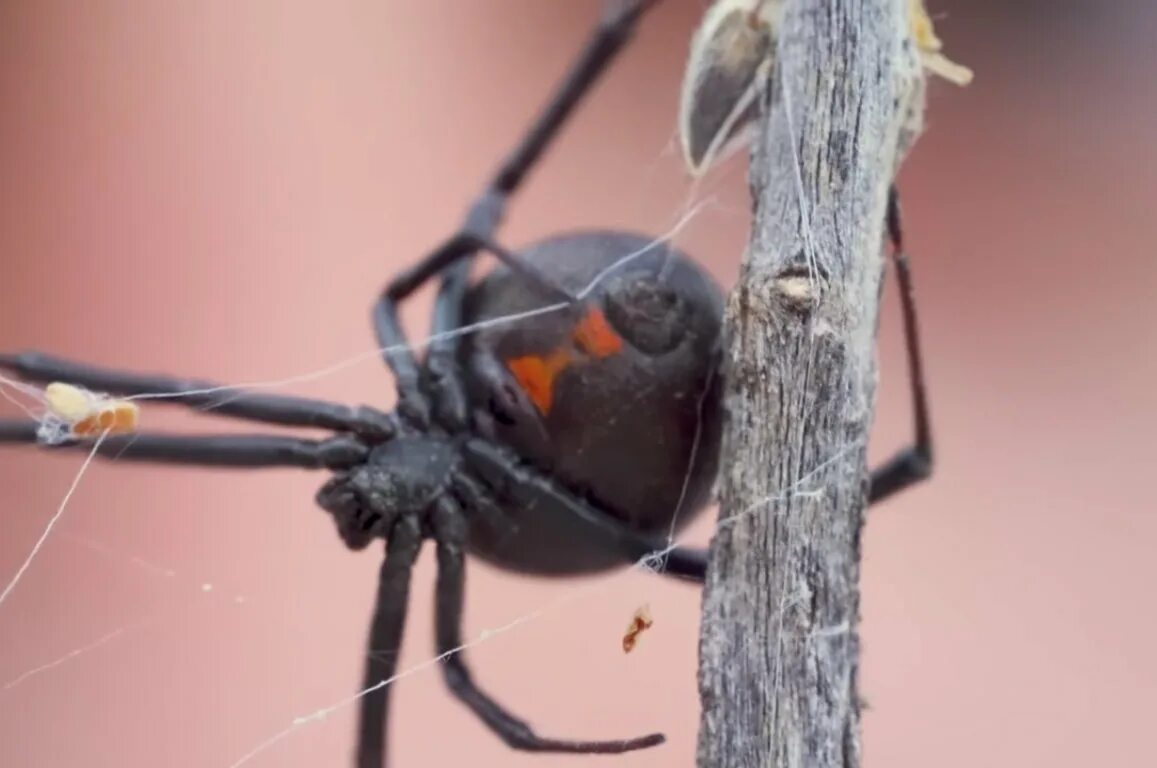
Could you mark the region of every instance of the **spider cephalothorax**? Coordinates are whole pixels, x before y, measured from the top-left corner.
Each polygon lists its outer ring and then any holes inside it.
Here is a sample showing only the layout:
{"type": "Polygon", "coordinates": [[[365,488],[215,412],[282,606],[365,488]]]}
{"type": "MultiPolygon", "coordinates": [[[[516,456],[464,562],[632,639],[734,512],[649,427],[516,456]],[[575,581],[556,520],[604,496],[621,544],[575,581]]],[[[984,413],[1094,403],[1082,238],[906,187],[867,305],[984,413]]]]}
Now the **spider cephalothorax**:
{"type": "MultiPolygon", "coordinates": [[[[587,46],[554,97],[476,202],[459,230],[412,268],[391,280],[374,305],[373,322],[385,361],[394,375],[399,400],[393,413],[298,397],[234,391],[224,398],[214,383],[101,369],[36,353],[0,354],[0,369],[34,382],[62,382],[127,398],[146,395],[268,425],[330,429],[334,435],[318,440],[271,434],[199,436],[147,433],[94,437],[77,431],[54,447],[86,449],[116,459],[233,468],[294,466],[332,472],[316,499],[334,518],[343,542],[357,550],[383,538],[386,550],[368,640],[356,764],[376,768],[384,763],[387,703],[405,623],[411,569],[424,539],[432,539],[437,547],[436,635],[443,673],[449,689],[511,747],[532,751],[617,753],[659,744],[661,734],[606,742],[541,738],[474,684],[460,649],[467,550],[508,570],[562,576],[604,570],[646,558],[658,572],[702,581],[706,562],[704,551],[668,546],[668,534],[705,507],[719,457],[721,424],[721,295],[713,281],[686,256],[648,237],[594,230],[551,238],[515,254],[493,240],[507,201],[600,73],[623,47],[640,17],[656,0],[612,1],[587,46]],[[427,352],[419,362],[398,323],[398,304],[428,280],[440,280],[427,352]],[[470,264],[479,251],[493,254],[502,265],[472,286],[470,264]]],[[[897,259],[917,425],[917,443],[871,475],[870,501],[878,501],[928,475],[931,451],[907,261],[897,259]]],[[[36,443],[43,434],[36,421],[0,421],[0,443],[36,443]]],[[[893,196],[888,222],[896,254],[900,245],[898,209],[893,196]]]]}
{"type": "Polygon", "coordinates": [[[385,538],[401,515],[423,515],[435,498],[449,490],[452,477],[461,469],[454,442],[445,436],[415,432],[398,436],[367,451],[364,463],[339,471],[317,494],[317,503],[333,516],[342,540],[353,550],[365,549],[375,538],[385,538]]]}

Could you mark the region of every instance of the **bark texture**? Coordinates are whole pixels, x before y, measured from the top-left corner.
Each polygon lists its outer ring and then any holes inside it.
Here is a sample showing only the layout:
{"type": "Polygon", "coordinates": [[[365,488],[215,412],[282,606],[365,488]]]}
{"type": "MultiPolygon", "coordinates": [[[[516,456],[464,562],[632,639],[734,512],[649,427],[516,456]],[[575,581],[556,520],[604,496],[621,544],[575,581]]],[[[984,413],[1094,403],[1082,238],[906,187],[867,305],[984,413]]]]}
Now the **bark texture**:
{"type": "Polygon", "coordinates": [[[702,711],[698,753],[699,768],[851,768],[860,762],[860,700],[857,692],[860,546],[867,486],[866,445],[875,402],[875,334],[883,269],[884,221],[888,189],[903,153],[921,129],[924,81],[908,33],[908,0],[789,0],[779,34],[778,51],[750,164],[755,221],[740,278],[728,304],[727,416],[724,449],[727,460],[719,481],[721,509],[703,601],[700,680],[702,711]]]}

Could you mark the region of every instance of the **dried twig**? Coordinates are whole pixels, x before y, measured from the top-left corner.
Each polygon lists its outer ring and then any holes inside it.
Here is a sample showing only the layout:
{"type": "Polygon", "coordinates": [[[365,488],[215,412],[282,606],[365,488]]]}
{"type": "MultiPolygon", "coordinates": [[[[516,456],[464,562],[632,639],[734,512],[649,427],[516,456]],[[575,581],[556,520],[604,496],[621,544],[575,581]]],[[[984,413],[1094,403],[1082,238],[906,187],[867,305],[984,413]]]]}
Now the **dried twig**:
{"type": "Polygon", "coordinates": [[[876,379],[874,341],[883,266],[883,229],[887,192],[901,157],[919,132],[923,107],[923,76],[909,35],[908,0],[787,0],[751,164],[755,221],[739,284],[729,299],[727,465],[720,479],[721,524],[712,544],[711,568],[703,603],[700,686],[703,708],[698,757],[699,768],[852,767],[860,763],[860,705],[857,691],[860,543],[866,485],[866,438],[872,419],[876,379]]]}

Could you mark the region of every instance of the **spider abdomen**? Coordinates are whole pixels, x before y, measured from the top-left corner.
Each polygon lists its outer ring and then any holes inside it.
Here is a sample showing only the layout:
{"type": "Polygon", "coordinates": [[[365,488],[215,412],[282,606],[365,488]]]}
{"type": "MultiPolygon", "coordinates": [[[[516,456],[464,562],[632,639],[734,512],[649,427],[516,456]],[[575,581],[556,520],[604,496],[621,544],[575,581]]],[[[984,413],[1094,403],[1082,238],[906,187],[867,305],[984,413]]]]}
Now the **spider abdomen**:
{"type": "MultiPolygon", "coordinates": [[[[616,232],[588,232],[553,238],[526,249],[521,256],[581,299],[576,305],[518,322],[491,326],[471,336],[463,348],[478,428],[482,435],[512,448],[524,461],[547,473],[567,489],[621,519],[637,532],[660,535],[689,521],[708,501],[718,459],[721,409],[718,373],[723,294],[709,276],[689,258],[649,238],[616,232]]],[[[545,510],[514,506],[509,512],[521,531],[500,547],[483,541],[480,554],[504,566],[526,571],[561,574],[599,570],[623,563],[620,555],[592,536],[588,542],[573,524],[563,525],[545,510]]],[[[464,322],[473,324],[556,304],[558,299],[538,292],[521,277],[500,267],[472,289],[464,322]]]]}

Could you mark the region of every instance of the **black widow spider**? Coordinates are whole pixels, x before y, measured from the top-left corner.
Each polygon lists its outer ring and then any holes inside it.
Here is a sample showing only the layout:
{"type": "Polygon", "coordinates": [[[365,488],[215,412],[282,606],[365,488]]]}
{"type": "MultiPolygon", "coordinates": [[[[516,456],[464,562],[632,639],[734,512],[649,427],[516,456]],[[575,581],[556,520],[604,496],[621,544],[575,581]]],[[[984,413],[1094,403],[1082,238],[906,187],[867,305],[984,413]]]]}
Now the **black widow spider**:
{"type": "MultiPolygon", "coordinates": [[[[0,368],[31,382],[62,381],[120,396],[171,392],[170,401],[266,424],[329,429],[337,434],[319,441],[272,435],[193,436],[146,433],[103,439],[96,450],[104,457],[185,465],[242,468],[293,466],[334,472],[316,496],[318,504],[333,516],[344,543],[356,551],[383,537],[387,545],[369,634],[360,714],[356,765],[368,768],[385,764],[388,697],[404,627],[412,566],[424,539],[434,539],[437,548],[436,635],[440,655],[460,647],[466,551],[514,572],[560,576],[603,571],[647,558],[658,572],[701,582],[707,568],[705,551],[666,547],[665,535],[676,515],[685,523],[708,502],[719,454],[723,410],[720,395],[722,293],[706,274],[685,256],[644,236],[596,230],[551,238],[514,255],[492,239],[510,197],[598,77],[630,38],[641,15],[659,0],[610,1],[589,41],[555,95],[470,210],[461,229],[411,269],[389,282],[373,309],[374,328],[398,387],[394,413],[297,397],[238,392],[221,401],[211,383],[101,369],[36,353],[0,354],[0,368]],[[433,341],[419,364],[398,323],[397,304],[434,276],[440,280],[432,321],[433,341]],[[471,287],[470,264],[479,250],[493,254],[501,265],[471,287]],[[469,335],[449,332],[498,318],[536,311],[534,324],[490,324],[469,335]]],[[[871,475],[869,502],[878,502],[930,474],[931,446],[910,276],[901,245],[898,207],[893,193],[887,218],[900,283],[916,428],[916,442],[871,475]]],[[[660,744],[662,733],[605,742],[541,738],[474,684],[462,653],[449,653],[440,662],[449,689],[513,749],[547,752],[620,753],[660,744]]],[[[0,420],[0,443],[37,443],[37,422],[0,420]]],[[[93,449],[93,441],[76,439],[55,447],[93,449]]]]}

